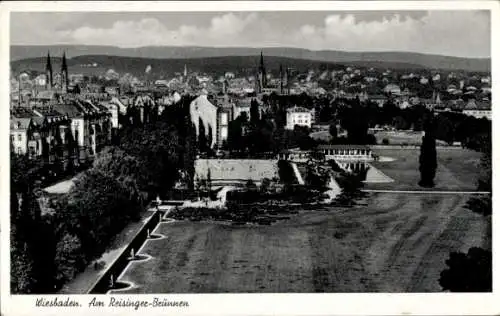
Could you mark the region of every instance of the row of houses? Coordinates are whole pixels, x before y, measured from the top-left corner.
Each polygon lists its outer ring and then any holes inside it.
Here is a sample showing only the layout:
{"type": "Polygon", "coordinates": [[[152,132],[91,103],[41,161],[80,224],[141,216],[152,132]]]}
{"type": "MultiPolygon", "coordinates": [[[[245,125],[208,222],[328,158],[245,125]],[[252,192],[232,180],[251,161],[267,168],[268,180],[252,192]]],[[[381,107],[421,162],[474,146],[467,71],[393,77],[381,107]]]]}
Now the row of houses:
{"type": "Polygon", "coordinates": [[[39,159],[42,163],[51,164],[59,161],[65,168],[70,162],[77,166],[93,160],[95,156],[103,147],[111,142],[113,130],[118,127],[113,120],[113,112],[117,112],[117,108],[112,105],[105,106],[101,104],[79,99],[74,99],[51,105],[30,108],[24,107],[12,107],[10,117],[10,128],[11,150],[14,154],[25,155],[32,159],[39,159]]]}

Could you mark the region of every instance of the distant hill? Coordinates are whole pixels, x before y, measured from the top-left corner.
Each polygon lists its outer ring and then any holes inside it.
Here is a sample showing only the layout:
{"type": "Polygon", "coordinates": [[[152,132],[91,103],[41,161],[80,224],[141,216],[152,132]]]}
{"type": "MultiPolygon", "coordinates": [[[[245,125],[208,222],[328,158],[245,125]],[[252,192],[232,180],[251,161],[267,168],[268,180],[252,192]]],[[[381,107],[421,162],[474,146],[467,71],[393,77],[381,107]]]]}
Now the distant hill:
{"type": "MultiPolygon", "coordinates": [[[[95,75],[102,74],[110,68],[120,73],[127,72],[139,77],[144,77],[146,66],[151,65],[152,69],[150,74],[154,77],[170,77],[176,72],[183,72],[185,64],[190,72],[195,71],[221,75],[228,71],[233,71],[255,76],[259,61],[259,56],[233,56],[198,58],[180,59],[161,59],[100,55],[86,55],[67,59],[70,73],[82,73],[86,75],[95,75]],[[97,65],[90,67],[86,65],[97,65]]],[[[343,64],[311,60],[269,56],[265,60],[265,66],[268,71],[278,75],[280,65],[293,67],[294,71],[305,72],[311,69],[331,70],[344,68],[343,64]]],[[[41,72],[45,70],[46,57],[40,57],[11,61],[11,69],[14,75],[26,70],[41,72]]],[[[346,64],[354,64],[360,67],[369,67],[376,66],[385,68],[417,70],[424,67],[415,64],[380,62],[350,62],[346,64]]],[[[61,58],[51,57],[52,66],[56,72],[61,68],[61,58]]]]}
{"type": "MultiPolygon", "coordinates": [[[[467,58],[405,52],[352,52],[325,50],[315,51],[298,48],[273,47],[275,48],[262,48],[265,56],[270,56],[292,58],[344,64],[369,63],[389,63],[417,65],[424,68],[454,70],[461,70],[477,72],[491,72],[491,58],[467,58]]],[[[86,55],[100,55],[147,58],[164,59],[176,59],[237,56],[237,57],[256,56],[260,54],[261,48],[233,47],[199,47],[189,46],[185,47],[163,46],[148,46],[136,48],[121,48],[113,46],[79,45],[26,46],[22,45],[11,45],[11,61],[46,56],[48,49],[52,56],[61,56],[64,50],[69,57],[74,57],[86,55]]]]}

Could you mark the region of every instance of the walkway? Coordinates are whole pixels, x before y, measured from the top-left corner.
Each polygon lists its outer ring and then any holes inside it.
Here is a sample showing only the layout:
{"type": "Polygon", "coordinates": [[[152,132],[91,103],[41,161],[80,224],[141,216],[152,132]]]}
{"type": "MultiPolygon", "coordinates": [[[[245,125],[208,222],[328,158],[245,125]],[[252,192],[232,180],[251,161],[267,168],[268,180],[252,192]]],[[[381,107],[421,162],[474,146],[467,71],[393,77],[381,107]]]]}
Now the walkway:
{"type": "Polygon", "coordinates": [[[84,271],[78,274],[75,278],[64,285],[62,289],[59,290],[59,294],[85,294],[90,290],[101,276],[122,253],[126,247],[135,236],[154,214],[153,210],[146,210],[141,215],[141,219],[136,222],[132,222],[123,229],[121,233],[119,233],[107,248],[107,250],[102,254],[100,258],[91,262],[84,271]],[[104,266],[97,270],[94,269],[94,262],[99,261],[104,263],[104,266]]]}

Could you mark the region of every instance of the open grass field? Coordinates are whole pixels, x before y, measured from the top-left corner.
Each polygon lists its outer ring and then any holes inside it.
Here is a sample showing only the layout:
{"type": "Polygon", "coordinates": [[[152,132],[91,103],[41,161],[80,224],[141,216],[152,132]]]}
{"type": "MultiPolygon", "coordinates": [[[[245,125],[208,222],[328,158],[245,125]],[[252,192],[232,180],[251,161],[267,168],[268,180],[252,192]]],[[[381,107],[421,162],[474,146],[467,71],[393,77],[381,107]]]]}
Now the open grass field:
{"type": "Polygon", "coordinates": [[[439,274],[445,267],[445,261],[450,251],[466,251],[470,246],[491,247],[490,225],[485,218],[462,208],[469,197],[460,195],[414,195],[379,193],[373,193],[366,198],[366,206],[345,209],[333,208],[328,211],[304,211],[286,221],[279,222],[272,226],[251,226],[237,227],[214,223],[192,222],[177,222],[160,225],[154,233],[164,235],[168,238],[147,241],[140,253],[152,256],[151,260],[132,263],[122,275],[119,281],[132,282],[135,286],[120,293],[204,293],[249,292],[269,293],[278,292],[432,292],[441,290],[438,282],[439,274]]]}
{"type": "MultiPolygon", "coordinates": [[[[420,145],[422,142],[422,132],[412,131],[379,131],[374,134],[378,144],[382,144],[384,139],[388,140],[390,145],[400,145],[404,144],[411,145],[420,145]]],[[[440,140],[436,140],[437,144],[441,144],[443,145],[447,143],[440,140]]]]}
{"type": "MultiPolygon", "coordinates": [[[[446,190],[453,191],[457,190],[466,191],[472,191],[476,190],[478,177],[480,169],[480,162],[481,154],[470,150],[438,148],[437,153],[438,164],[435,181],[436,187],[428,190],[446,190]]],[[[396,181],[391,183],[372,183],[364,185],[366,188],[400,190],[426,190],[418,186],[420,178],[419,163],[420,149],[396,149],[378,149],[373,151],[378,155],[395,158],[395,161],[385,162],[376,162],[370,163],[376,168],[396,181]]]]}
{"type": "MultiPolygon", "coordinates": [[[[491,249],[491,220],[463,208],[470,195],[460,194],[408,194],[407,193],[369,193],[362,205],[351,208],[332,208],[327,211],[303,211],[271,226],[232,226],[216,223],[182,221],[159,225],[155,232],[167,238],[147,241],[140,253],[150,255],[150,260],[131,263],[118,280],[134,284],[119,293],[193,293],[256,292],[260,293],[297,292],[437,292],[442,290],[438,282],[440,272],[446,268],[445,262],[451,251],[465,251],[474,246],[491,249]]],[[[438,149],[438,167],[435,190],[460,190],[475,191],[479,168],[480,154],[470,151],[451,149],[438,149]]],[[[365,188],[397,190],[422,190],[417,183],[419,179],[418,162],[419,150],[399,149],[382,149],[375,153],[397,159],[390,162],[374,162],[374,166],[395,180],[394,183],[366,184],[365,188]]]]}

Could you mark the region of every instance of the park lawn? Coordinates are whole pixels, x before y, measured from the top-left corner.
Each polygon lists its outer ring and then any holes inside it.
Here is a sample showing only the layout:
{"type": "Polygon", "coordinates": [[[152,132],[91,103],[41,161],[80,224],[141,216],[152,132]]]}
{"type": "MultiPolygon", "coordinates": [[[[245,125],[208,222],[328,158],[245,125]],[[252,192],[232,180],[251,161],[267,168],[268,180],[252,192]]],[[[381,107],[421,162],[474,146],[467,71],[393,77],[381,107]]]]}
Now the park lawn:
{"type": "Polygon", "coordinates": [[[463,149],[455,149],[437,148],[437,154],[438,164],[435,181],[436,186],[431,189],[424,189],[418,186],[420,178],[419,163],[420,149],[407,149],[396,148],[392,149],[377,149],[373,151],[378,155],[395,158],[395,161],[385,162],[376,162],[370,163],[376,168],[396,181],[389,183],[374,183],[366,184],[365,187],[369,189],[412,190],[447,190],[474,191],[477,187],[477,181],[480,169],[479,163],[480,163],[481,154],[477,152],[463,149]]]}
{"type": "Polygon", "coordinates": [[[404,144],[413,145],[420,145],[422,140],[422,132],[418,132],[396,131],[379,131],[374,134],[378,144],[382,144],[384,139],[388,140],[390,145],[400,145],[404,144]]]}
{"type": "Polygon", "coordinates": [[[238,227],[215,223],[182,221],[159,225],[154,233],[163,234],[166,238],[147,241],[140,253],[152,256],[151,260],[131,263],[118,281],[134,283],[133,287],[119,293],[204,293],[245,292],[271,293],[280,292],[433,292],[441,290],[438,280],[450,251],[464,251],[473,246],[491,248],[490,223],[483,217],[462,208],[469,196],[459,195],[450,195],[371,193],[366,199],[366,204],[352,208],[332,208],[327,211],[303,211],[289,219],[270,226],[246,226],[238,227]]]}
{"type": "MultiPolygon", "coordinates": [[[[422,132],[418,131],[379,131],[374,134],[377,144],[383,144],[383,140],[386,139],[389,141],[389,145],[421,145],[422,141],[422,132]]],[[[441,140],[436,140],[437,144],[446,145],[446,142],[441,140]]]]}

